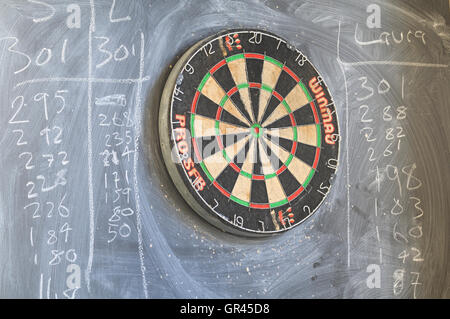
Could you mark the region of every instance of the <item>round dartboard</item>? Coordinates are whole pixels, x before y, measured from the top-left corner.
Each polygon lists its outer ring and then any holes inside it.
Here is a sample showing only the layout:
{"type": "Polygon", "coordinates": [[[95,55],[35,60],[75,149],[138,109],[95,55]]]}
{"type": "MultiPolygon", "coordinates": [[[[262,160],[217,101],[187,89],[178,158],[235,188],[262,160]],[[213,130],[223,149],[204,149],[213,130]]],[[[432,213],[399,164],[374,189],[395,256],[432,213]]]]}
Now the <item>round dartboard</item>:
{"type": "Polygon", "coordinates": [[[223,230],[238,234],[252,236],[272,234],[286,231],[299,224],[316,211],[328,193],[338,165],[339,139],[338,121],[334,103],[324,80],[305,55],[274,34],[258,30],[229,30],[208,38],[196,44],[183,55],[172,70],[163,93],[160,108],[160,138],[163,156],[170,175],[180,193],[194,210],[210,222],[223,230]]]}

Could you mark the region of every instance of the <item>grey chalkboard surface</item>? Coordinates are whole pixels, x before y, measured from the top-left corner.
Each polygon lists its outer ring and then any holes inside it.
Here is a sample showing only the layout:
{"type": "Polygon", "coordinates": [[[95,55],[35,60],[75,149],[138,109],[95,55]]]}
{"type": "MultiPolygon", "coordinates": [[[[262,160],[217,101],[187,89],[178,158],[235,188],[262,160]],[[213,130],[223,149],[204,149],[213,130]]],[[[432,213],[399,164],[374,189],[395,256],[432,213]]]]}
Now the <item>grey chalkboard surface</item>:
{"type": "Polygon", "coordinates": [[[221,0],[195,1],[96,0],[84,1],[42,0],[0,0],[0,298],[428,298],[450,298],[450,204],[450,142],[449,1],[363,1],[349,0],[241,1],[221,0]],[[265,239],[248,239],[221,232],[196,215],[175,190],[161,157],[158,138],[158,106],[166,78],[180,55],[196,42],[223,29],[253,27],[277,33],[305,53],[325,79],[334,98],[340,124],[340,165],[331,192],[317,213],[306,222],[283,235],[265,239]]]}

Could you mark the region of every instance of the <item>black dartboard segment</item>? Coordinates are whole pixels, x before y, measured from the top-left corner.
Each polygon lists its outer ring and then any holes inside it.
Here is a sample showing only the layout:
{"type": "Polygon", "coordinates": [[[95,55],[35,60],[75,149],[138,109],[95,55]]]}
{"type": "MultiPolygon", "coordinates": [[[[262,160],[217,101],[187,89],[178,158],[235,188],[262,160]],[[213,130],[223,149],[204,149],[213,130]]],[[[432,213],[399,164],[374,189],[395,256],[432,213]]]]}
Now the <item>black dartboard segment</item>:
{"type": "Polygon", "coordinates": [[[192,47],[178,62],[170,75],[163,93],[160,109],[160,137],[163,156],[169,172],[178,190],[195,211],[219,228],[238,234],[252,236],[271,234],[285,231],[300,223],[316,211],[328,193],[338,165],[339,133],[337,116],[332,98],[322,78],[306,56],[275,35],[260,30],[235,30],[224,32],[200,42],[192,47]]]}

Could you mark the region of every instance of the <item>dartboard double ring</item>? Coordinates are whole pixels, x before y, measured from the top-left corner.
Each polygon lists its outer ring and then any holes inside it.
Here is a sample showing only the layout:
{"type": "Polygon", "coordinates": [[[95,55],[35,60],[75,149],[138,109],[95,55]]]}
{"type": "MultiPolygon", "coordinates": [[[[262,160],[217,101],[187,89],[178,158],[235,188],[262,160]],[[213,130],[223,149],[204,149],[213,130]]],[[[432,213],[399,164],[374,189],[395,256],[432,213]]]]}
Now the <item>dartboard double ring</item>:
{"type": "Polygon", "coordinates": [[[258,30],[233,30],[220,33],[197,43],[180,58],[170,74],[162,96],[160,108],[160,142],[165,163],[177,189],[193,209],[211,223],[225,231],[248,236],[266,235],[285,231],[299,224],[315,212],[329,192],[338,165],[339,141],[339,128],[334,103],[323,79],[305,55],[274,34],[258,30]]]}

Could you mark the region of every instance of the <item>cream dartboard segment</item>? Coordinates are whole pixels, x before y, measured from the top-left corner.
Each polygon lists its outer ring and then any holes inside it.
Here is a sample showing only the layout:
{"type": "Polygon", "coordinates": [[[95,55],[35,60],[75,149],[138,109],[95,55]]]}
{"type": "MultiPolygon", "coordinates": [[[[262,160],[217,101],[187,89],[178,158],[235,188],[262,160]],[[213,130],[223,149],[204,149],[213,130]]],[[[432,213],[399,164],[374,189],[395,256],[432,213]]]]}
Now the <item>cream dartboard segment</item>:
{"type": "Polygon", "coordinates": [[[334,102],[322,77],[304,54],[295,49],[284,40],[266,31],[254,30],[230,30],[208,38],[198,43],[185,53],[172,70],[163,93],[160,109],[160,140],[165,163],[176,187],[194,210],[210,222],[225,231],[248,236],[267,235],[285,231],[299,224],[316,211],[328,193],[338,165],[339,151],[339,128],[334,102]]]}

